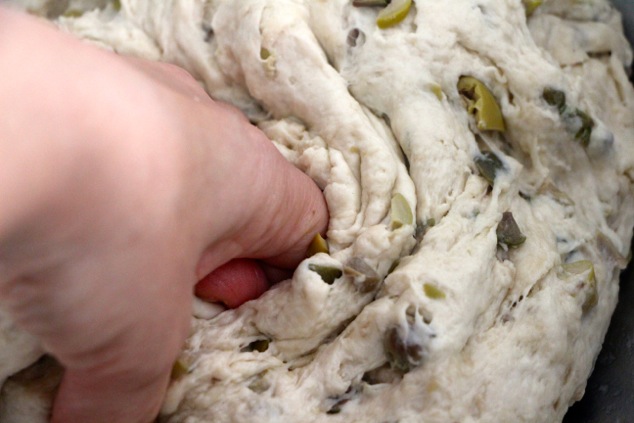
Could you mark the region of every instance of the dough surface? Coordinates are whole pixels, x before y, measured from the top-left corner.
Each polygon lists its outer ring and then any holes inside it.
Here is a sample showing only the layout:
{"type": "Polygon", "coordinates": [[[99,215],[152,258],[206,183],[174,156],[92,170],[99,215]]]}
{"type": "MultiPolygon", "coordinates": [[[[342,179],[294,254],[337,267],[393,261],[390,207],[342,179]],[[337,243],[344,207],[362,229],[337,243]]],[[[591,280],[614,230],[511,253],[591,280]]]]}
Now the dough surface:
{"type": "MultiPolygon", "coordinates": [[[[325,193],[331,216],[327,239],[331,251],[306,258],[289,281],[279,284],[257,300],[219,314],[197,302],[190,335],[160,416],[160,422],[281,422],[560,422],[569,406],[581,397],[617,300],[619,271],[626,265],[634,223],[634,90],[627,76],[633,58],[617,13],[607,0],[546,0],[528,18],[522,0],[415,0],[405,20],[387,29],[377,27],[378,7],[354,7],[351,0],[107,0],[11,1],[55,21],[62,29],[116,52],[176,63],[191,71],[214,98],[236,104],[268,135],[285,157],[313,178],[325,193]],[[467,75],[484,85],[503,115],[505,131],[484,129],[458,82],[467,75]]],[[[0,344],[0,356],[12,346],[0,344]]]]}

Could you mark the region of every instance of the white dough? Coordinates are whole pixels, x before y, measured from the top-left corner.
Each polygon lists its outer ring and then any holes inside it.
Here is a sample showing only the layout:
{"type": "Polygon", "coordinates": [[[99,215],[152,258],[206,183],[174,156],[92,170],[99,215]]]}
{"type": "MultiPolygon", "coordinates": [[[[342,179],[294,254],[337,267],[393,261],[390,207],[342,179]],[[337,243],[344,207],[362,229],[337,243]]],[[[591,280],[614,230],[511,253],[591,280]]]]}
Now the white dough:
{"type": "Polygon", "coordinates": [[[255,301],[217,315],[199,311],[193,321],[193,332],[180,359],[190,370],[172,382],[159,420],[166,422],[458,422],[560,422],[569,406],[582,396],[617,300],[619,271],[626,264],[634,223],[634,90],[626,75],[633,54],[623,34],[619,15],[607,0],[546,0],[528,19],[521,0],[416,0],[404,22],[384,30],[375,23],[379,7],[354,7],[351,0],[121,0],[121,8],[110,2],[69,1],[80,13],[51,15],[44,0],[39,7],[63,29],[114,51],[175,63],[189,69],[214,98],[238,105],[272,140],[287,159],[309,174],[325,192],[331,218],[327,236],[331,254],[318,254],[302,262],[291,280],[281,283],[255,301]],[[506,132],[479,131],[456,86],[463,75],[474,76],[490,89],[502,111],[506,132]],[[496,229],[506,211],[510,211],[527,241],[513,249],[498,245],[496,229]],[[491,187],[474,162],[484,150],[495,153],[503,164],[491,187]],[[394,195],[399,193],[414,211],[415,222],[395,225],[390,212],[394,195]],[[567,112],[561,113],[544,99],[545,88],[565,92],[567,112]],[[582,112],[591,118],[594,126],[585,147],[578,136],[582,112]],[[315,270],[315,265],[341,269],[343,275],[328,285],[315,270]],[[570,263],[592,263],[594,274],[570,271],[570,263]]]}

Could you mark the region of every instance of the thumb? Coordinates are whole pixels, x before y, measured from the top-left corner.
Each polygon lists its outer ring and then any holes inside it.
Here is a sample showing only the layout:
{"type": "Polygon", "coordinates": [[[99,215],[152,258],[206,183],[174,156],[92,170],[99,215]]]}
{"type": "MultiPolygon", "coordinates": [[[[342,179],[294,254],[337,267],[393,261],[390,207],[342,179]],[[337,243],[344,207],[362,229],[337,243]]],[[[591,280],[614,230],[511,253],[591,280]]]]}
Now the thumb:
{"type": "Polygon", "coordinates": [[[216,184],[215,196],[207,199],[204,193],[199,196],[207,206],[208,215],[216,219],[199,227],[218,227],[218,222],[223,222],[222,227],[229,229],[207,246],[198,265],[197,274],[199,280],[221,265],[235,258],[259,259],[271,266],[289,269],[295,267],[305,256],[307,248],[315,234],[325,232],[328,220],[328,211],[322,192],[313,180],[286,160],[262,131],[248,123],[241,114],[234,114],[229,106],[216,103],[216,107],[224,109],[223,125],[214,131],[217,137],[231,142],[218,143],[208,163],[221,161],[221,165],[209,166],[202,173],[210,169],[217,172],[223,163],[229,163],[221,178],[208,177],[207,180],[221,181],[216,184]]]}

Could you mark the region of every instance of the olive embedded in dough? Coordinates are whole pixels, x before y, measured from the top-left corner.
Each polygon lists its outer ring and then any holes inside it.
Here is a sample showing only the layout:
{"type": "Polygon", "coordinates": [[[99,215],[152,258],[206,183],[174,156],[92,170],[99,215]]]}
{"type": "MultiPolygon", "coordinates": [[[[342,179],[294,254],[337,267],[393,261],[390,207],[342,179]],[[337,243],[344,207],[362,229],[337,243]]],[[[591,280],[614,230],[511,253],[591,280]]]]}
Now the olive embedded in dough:
{"type": "Polygon", "coordinates": [[[525,10],[527,16],[531,16],[534,12],[543,2],[543,0],[522,0],[523,4],[524,4],[525,10]]]}
{"type": "Polygon", "coordinates": [[[376,22],[380,29],[384,29],[395,25],[403,21],[408,14],[412,4],[412,0],[393,0],[378,14],[376,22]]]}
{"type": "Polygon", "coordinates": [[[506,130],[504,120],[499,106],[495,98],[486,85],[474,77],[468,76],[463,76],[459,79],[457,87],[459,92],[466,101],[468,113],[475,116],[477,128],[480,130],[484,130],[504,132],[506,130]]]}
{"type": "Polygon", "coordinates": [[[598,302],[598,295],[594,267],[592,262],[588,260],[580,260],[575,262],[563,264],[562,267],[562,272],[559,276],[565,279],[571,280],[578,285],[575,287],[577,295],[583,295],[582,310],[585,313],[594,307],[598,302]]]}
{"type": "Polygon", "coordinates": [[[353,0],[352,4],[356,7],[372,6],[379,7],[386,7],[390,2],[390,0],[353,0]]]}
{"type": "Polygon", "coordinates": [[[407,338],[402,336],[398,327],[392,327],[386,332],[384,340],[384,347],[387,358],[391,366],[396,369],[406,372],[421,364],[424,356],[424,350],[422,345],[407,338]]]}
{"type": "Polygon", "coordinates": [[[492,152],[486,151],[480,155],[475,157],[474,161],[479,172],[481,176],[487,180],[492,187],[493,184],[498,172],[504,169],[504,165],[500,158],[496,154],[492,152]]]}
{"type": "Polygon", "coordinates": [[[526,238],[522,233],[511,212],[508,211],[503,213],[502,218],[496,229],[496,233],[498,241],[498,244],[510,247],[516,247],[525,242],[526,238]]]}
{"type": "Polygon", "coordinates": [[[310,257],[316,254],[321,253],[329,254],[329,247],[327,242],[318,232],[313,238],[309,247],[307,251],[306,257],[310,257]]]}
{"type": "Polygon", "coordinates": [[[338,268],[334,267],[315,264],[309,264],[308,267],[310,270],[318,274],[325,283],[329,285],[333,284],[336,279],[340,278],[343,274],[342,270],[338,268]]]}
{"type": "Polygon", "coordinates": [[[179,378],[189,373],[189,367],[185,361],[183,359],[179,358],[173,364],[170,377],[174,380],[179,378]]]}
{"type": "Polygon", "coordinates": [[[429,283],[425,283],[423,286],[423,289],[426,296],[431,299],[444,299],[446,296],[444,292],[434,285],[429,283]]]}
{"type": "Polygon", "coordinates": [[[265,352],[269,347],[270,341],[267,339],[259,339],[254,341],[253,341],[246,346],[241,349],[241,352],[265,352]]]}
{"type": "Polygon", "coordinates": [[[564,92],[553,88],[548,87],[543,90],[542,96],[545,101],[550,105],[556,107],[559,113],[562,114],[566,111],[566,96],[564,92]]]}
{"type": "Polygon", "coordinates": [[[392,198],[391,203],[391,211],[390,215],[391,221],[391,225],[393,229],[397,229],[405,225],[409,225],[413,224],[413,213],[411,208],[409,204],[403,195],[397,192],[392,198]]]}

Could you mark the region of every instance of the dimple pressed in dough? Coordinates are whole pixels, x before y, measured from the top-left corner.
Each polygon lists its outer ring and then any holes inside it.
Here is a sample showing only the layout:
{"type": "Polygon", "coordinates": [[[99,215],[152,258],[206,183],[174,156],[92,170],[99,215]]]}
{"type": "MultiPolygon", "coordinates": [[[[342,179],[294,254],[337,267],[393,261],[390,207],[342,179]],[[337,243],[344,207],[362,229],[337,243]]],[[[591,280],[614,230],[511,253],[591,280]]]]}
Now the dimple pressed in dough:
{"type": "MultiPolygon", "coordinates": [[[[66,2],[11,0],[35,13],[47,15],[65,30],[117,52],[176,63],[188,69],[215,98],[236,104],[271,138],[285,157],[313,178],[325,193],[331,216],[327,237],[330,251],[305,259],[291,280],[279,284],[261,298],[218,315],[208,307],[197,303],[192,333],[179,361],[159,420],[167,422],[557,422],[582,395],[617,300],[619,270],[625,266],[634,224],[634,90],[627,76],[633,55],[621,29],[620,16],[607,0],[546,0],[528,17],[522,0],[415,0],[404,21],[383,30],[375,23],[381,7],[353,6],[351,0],[121,0],[71,0],[66,2]],[[504,119],[505,132],[484,129],[458,84],[462,76],[472,76],[490,92],[504,119]],[[526,240],[518,246],[499,241],[511,217],[526,240]]],[[[2,393],[5,406],[27,395],[10,379],[2,393]]],[[[0,354],[22,355],[26,344],[15,344],[5,335],[0,354]]],[[[1,422],[17,421],[18,406],[0,413],[1,422]]],[[[2,379],[25,365],[19,362],[4,372],[2,379]]]]}

